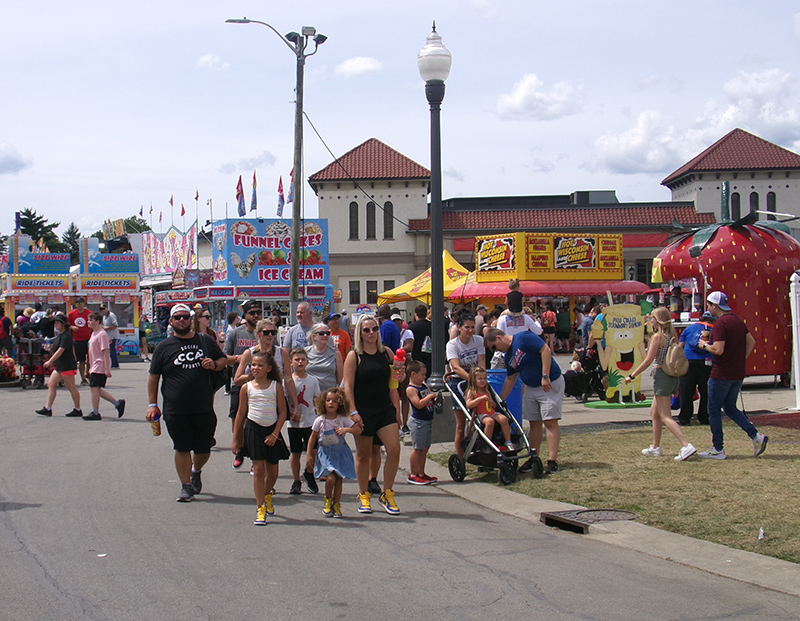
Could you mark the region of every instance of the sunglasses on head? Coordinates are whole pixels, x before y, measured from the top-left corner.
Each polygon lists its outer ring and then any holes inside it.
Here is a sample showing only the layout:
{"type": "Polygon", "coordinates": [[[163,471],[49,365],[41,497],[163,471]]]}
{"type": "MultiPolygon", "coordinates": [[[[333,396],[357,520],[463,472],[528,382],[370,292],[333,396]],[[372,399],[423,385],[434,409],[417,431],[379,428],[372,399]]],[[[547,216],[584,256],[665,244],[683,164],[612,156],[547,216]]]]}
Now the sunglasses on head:
{"type": "Polygon", "coordinates": [[[330,336],[332,332],[328,331],[319,331],[314,334],[321,336],[330,336]]]}
{"type": "Polygon", "coordinates": [[[262,315],[262,311],[260,310],[255,309],[247,312],[248,315],[262,315]]]}
{"type": "Polygon", "coordinates": [[[275,329],[264,329],[260,331],[262,335],[271,335],[273,336],[277,334],[277,330],[275,329]]]}
{"type": "Polygon", "coordinates": [[[212,317],[209,315],[201,315],[200,318],[204,318],[209,319],[212,317]]]}
{"type": "Polygon", "coordinates": [[[191,319],[191,316],[187,314],[175,314],[177,315],[173,315],[173,319],[180,321],[183,320],[187,320],[191,319]]]}
{"type": "Polygon", "coordinates": [[[362,332],[366,333],[370,333],[379,332],[380,328],[377,326],[370,327],[372,328],[366,327],[362,328],[362,332]]]}

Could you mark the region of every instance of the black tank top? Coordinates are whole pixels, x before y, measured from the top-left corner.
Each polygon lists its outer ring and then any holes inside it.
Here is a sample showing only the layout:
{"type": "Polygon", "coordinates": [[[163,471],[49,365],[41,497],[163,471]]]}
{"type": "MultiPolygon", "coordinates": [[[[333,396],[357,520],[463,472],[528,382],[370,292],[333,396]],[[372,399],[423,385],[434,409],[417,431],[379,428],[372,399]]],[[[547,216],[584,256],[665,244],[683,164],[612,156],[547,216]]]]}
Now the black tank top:
{"type": "Polygon", "coordinates": [[[378,351],[374,354],[357,354],[357,365],[353,387],[355,402],[355,407],[363,419],[387,411],[393,412],[395,408],[392,404],[388,385],[391,374],[391,368],[386,353],[378,351]]]}

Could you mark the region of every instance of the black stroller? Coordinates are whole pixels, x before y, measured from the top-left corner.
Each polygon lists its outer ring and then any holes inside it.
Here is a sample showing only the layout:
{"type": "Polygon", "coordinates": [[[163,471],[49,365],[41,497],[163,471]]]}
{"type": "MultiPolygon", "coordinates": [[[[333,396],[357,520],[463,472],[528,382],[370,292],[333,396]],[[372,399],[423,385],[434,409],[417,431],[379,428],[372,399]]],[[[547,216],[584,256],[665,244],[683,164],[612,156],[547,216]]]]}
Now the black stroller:
{"type": "Polygon", "coordinates": [[[606,392],[603,382],[603,373],[596,346],[582,351],[578,359],[584,371],[580,373],[568,372],[564,374],[565,382],[565,395],[572,396],[584,402],[589,400],[590,395],[596,395],[601,400],[606,400],[606,392]]]}
{"type": "Polygon", "coordinates": [[[500,399],[492,386],[488,386],[491,395],[494,400],[496,409],[508,418],[511,431],[511,441],[516,450],[512,451],[504,450],[502,432],[497,425],[493,438],[488,438],[474,413],[467,408],[464,393],[466,389],[466,381],[460,379],[454,374],[446,374],[445,383],[453,401],[454,407],[458,407],[467,417],[467,435],[462,442],[466,460],[457,454],[450,455],[448,466],[452,479],[457,482],[463,481],[466,475],[466,462],[484,468],[498,468],[498,481],[504,486],[516,481],[519,460],[531,458],[534,478],[541,478],[545,475],[542,461],[530,447],[528,440],[519,423],[500,399]]]}

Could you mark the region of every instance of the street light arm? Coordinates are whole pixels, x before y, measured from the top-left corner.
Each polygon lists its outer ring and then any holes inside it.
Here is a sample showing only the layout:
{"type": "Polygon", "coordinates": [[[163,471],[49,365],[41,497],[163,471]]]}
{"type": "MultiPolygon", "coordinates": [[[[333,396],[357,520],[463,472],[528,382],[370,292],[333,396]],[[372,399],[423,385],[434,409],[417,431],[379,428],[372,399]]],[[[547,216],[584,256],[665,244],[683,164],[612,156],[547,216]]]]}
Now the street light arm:
{"type": "Polygon", "coordinates": [[[246,18],[241,19],[229,19],[224,23],[245,24],[253,23],[265,26],[272,30],[281,40],[285,44],[291,49],[293,53],[297,54],[298,50],[275,28],[271,25],[265,22],[258,20],[254,20],[246,18]]]}

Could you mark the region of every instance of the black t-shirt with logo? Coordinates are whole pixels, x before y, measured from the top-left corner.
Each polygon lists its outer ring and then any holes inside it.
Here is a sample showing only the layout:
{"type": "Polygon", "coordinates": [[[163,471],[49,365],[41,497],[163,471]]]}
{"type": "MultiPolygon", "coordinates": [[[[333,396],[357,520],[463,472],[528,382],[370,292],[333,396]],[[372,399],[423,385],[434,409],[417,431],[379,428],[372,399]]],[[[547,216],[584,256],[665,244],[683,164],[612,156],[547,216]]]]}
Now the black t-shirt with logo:
{"type": "Polygon", "coordinates": [[[217,360],[225,356],[213,340],[196,334],[191,338],[185,340],[172,335],[157,345],[153,354],[149,372],[161,376],[161,391],[163,398],[162,412],[166,415],[189,415],[212,412],[214,392],[209,381],[209,372],[201,366],[202,359],[206,357],[217,360]]]}

